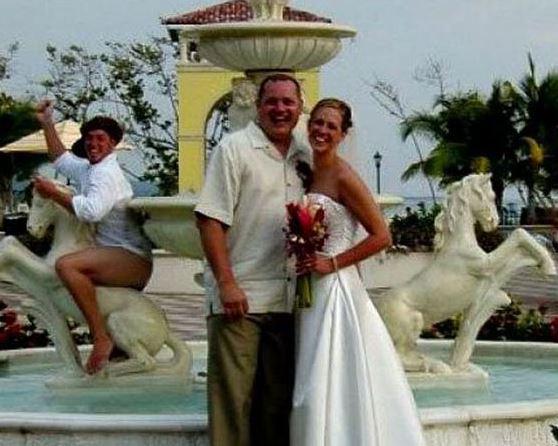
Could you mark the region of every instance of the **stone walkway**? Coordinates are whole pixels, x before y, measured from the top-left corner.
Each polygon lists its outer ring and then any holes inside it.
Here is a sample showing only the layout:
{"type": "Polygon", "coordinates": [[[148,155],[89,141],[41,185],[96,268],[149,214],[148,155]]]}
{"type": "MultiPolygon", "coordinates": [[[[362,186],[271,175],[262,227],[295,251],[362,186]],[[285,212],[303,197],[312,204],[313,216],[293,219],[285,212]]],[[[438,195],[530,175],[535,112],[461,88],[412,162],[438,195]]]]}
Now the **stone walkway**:
{"type": "Polygon", "coordinates": [[[184,340],[206,340],[206,323],[205,296],[197,294],[193,295],[152,295],[149,296],[165,310],[170,327],[177,334],[184,340]]]}
{"type": "MultiPolygon", "coordinates": [[[[206,338],[205,311],[205,297],[199,294],[191,295],[159,295],[151,294],[152,298],[165,309],[171,328],[182,338],[186,340],[202,340],[206,338]]],[[[539,275],[534,268],[524,268],[503,288],[509,293],[511,297],[520,299],[524,306],[531,307],[537,307],[542,304],[549,307],[547,316],[558,315],[558,275],[548,279],[539,275]]]]}
{"type": "MultiPolygon", "coordinates": [[[[183,340],[202,340],[206,339],[205,308],[205,296],[199,292],[188,294],[179,294],[175,289],[173,293],[161,293],[157,287],[151,287],[149,291],[156,290],[147,294],[165,310],[171,327],[183,340]]],[[[519,298],[526,307],[537,307],[542,304],[549,307],[548,316],[558,315],[558,276],[548,279],[540,276],[534,269],[524,268],[504,288],[512,297],[519,298]]],[[[12,289],[0,289],[0,299],[17,309],[21,298],[21,294],[12,289]]],[[[185,275],[183,270],[181,275],[173,276],[172,281],[179,281],[178,277],[185,275]]],[[[169,276],[164,278],[169,281],[169,276]]]]}

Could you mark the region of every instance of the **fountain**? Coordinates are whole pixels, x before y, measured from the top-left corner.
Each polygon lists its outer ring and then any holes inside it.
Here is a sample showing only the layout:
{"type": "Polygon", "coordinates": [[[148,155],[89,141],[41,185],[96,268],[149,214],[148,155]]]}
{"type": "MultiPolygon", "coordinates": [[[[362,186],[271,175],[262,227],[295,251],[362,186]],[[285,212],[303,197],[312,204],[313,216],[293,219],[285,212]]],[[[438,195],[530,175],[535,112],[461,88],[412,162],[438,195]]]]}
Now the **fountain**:
{"type": "MultiPolygon", "coordinates": [[[[356,31],[352,28],[319,21],[284,21],[283,17],[288,0],[250,0],[254,19],[246,22],[230,22],[199,25],[184,25],[174,24],[174,20],[167,20],[167,27],[173,32],[179,33],[182,42],[196,41],[198,56],[210,62],[215,66],[245,73],[245,77],[234,79],[232,85],[232,104],[229,114],[232,130],[242,127],[255,116],[255,95],[260,81],[272,71],[284,71],[288,72],[313,69],[330,61],[342,49],[341,39],[356,36],[356,31]]],[[[203,255],[197,232],[193,210],[197,202],[196,193],[186,193],[175,197],[153,198],[140,198],[133,200],[130,207],[145,213],[147,219],[144,228],[149,237],[160,247],[193,259],[202,259],[203,255]]],[[[401,204],[399,197],[382,197],[379,201],[386,206],[401,204]]],[[[296,131],[306,132],[302,120],[296,131]]]]}
{"type": "MultiPolygon", "coordinates": [[[[202,382],[194,382],[194,391],[189,398],[162,396],[147,385],[141,392],[128,394],[126,401],[111,401],[112,391],[97,387],[94,392],[66,388],[54,396],[44,389],[45,376],[58,373],[61,367],[55,351],[42,349],[2,353],[0,360],[0,377],[5,383],[0,399],[0,445],[39,444],[121,445],[128,444],[208,445],[206,433],[205,396],[202,382]]],[[[520,446],[531,444],[553,446],[547,424],[558,421],[558,367],[558,349],[555,345],[479,342],[471,358],[491,373],[495,391],[491,399],[482,393],[464,391],[443,393],[432,398],[436,391],[417,391],[417,397],[428,443],[433,446],[462,445],[494,446],[501,444],[520,446]],[[502,370],[521,370],[519,382],[506,377],[508,388],[501,383],[502,370]],[[519,392],[527,384],[537,388],[526,396],[519,392]],[[536,378],[525,384],[525,373],[536,374],[536,378]],[[510,389],[516,393],[510,399],[504,394],[510,389]],[[455,399],[460,399],[462,405],[457,408],[455,399]]],[[[341,47],[340,39],[355,36],[352,28],[321,22],[287,22],[283,20],[287,0],[251,0],[254,19],[247,22],[195,25],[168,25],[185,39],[196,39],[199,56],[218,66],[245,72],[246,76],[233,84],[233,122],[240,127],[253,113],[253,95],[258,82],[268,71],[299,70],[320,66],[334,57],[341,47]]],[[[145,231],[159,247],[195,259],[202,259],[202,253],[193,213],[196,202],[195,192],[172,197],[135,199],[130,206],[146,215],[145,231]]],[[[417,342],[421,353],[437,357],[449,356],[450,342],[417,342]]],[[[204,343],[189,343],[194,355],[194,372],[202,370],[206,347],[204,343]]],[[[391,197],[379,198],[385,206],[398,204],[401,200],[391,197]]]]}

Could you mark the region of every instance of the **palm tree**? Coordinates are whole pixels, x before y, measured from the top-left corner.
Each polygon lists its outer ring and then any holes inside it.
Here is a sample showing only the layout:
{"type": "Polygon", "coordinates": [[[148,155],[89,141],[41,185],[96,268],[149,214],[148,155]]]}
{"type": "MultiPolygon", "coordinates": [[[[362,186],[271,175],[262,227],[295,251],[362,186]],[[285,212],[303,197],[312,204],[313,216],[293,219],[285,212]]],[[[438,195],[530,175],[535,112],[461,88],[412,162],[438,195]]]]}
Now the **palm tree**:
{"type": "Polygon", "coordinates": [[[540,166],[532,166],[531,175],[524,183],[527,187],[529,198],[529,205],[533,208],[536,193],[540,192],[544,197],[549,197],[552,191],[558,189],[558,72],[554,71],[550,72],[539,82],[537,81],[535,66],[530,53],[528,57],[529,65],[529,72],[520,83],[520,95],[516,98],[519,117],[520,134],[527,143],[524,147],[524,158],[532,158],[532,152],[540,147],[544,157],[540,166]]]}
{"type": "Polygon", "coordinates": [[[441,97],[436,101],[433,112],[416,113],[402,123],[401,132],[404,140],[412,134],[418,134],[431,140],[435,144],[426,159],[410,165],[401,177],[405,181],[419,173],[438,179],[441,188],[471,173],[492,172],[492,181],[498,207],[501,207],[504,189],[509,184],[514,181],[510,167],[518,162],[518,143],[520,138],[516,125],[517,118],[516,103],[517,93],[509,82],[495,82],[492,87],[491,95],[487,100],[478,92],[474,91],[441,97]]]}

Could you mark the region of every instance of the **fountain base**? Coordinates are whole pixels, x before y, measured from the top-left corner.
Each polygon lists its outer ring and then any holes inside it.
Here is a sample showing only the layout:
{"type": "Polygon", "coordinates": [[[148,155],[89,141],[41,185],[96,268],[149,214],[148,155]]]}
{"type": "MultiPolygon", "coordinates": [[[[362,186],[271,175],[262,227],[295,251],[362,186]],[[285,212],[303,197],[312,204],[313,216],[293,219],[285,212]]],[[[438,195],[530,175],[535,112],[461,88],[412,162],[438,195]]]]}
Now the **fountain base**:
{"type": "Polygon", "coordinates": [[[478,366],[474,364],[469,364],[466,369],[449,373],[440,373],[442,374],[413,372],[407,373],[407,377],[412,388],[415,389],[430,389],[434,388],[439,389],[469,389],[484,388],[488,386],[489,381],[489,377],[488,373],[478,366]]]}
{"type": "MultiPolygon", "coordinates": [[[[170,405],[156,406],[163,397],[151,388],[144,388],[141,395],[131,395],[125,409],[115,403],[121,404],[111,391],[100,391],[90,397],[83,396],[79,399],[54,397],[44,390],[42,375],[27,377],[37,366],[45,368],[58,358],[54,349],[8,351],[10,363],[16,376],[10,376],[10,370],[4,371],[5,388],[0,401],[0,446],[30,444],[79,444],[85,446],[120,446],[124,444],[144,445],[163,444],[170,446],[196,446],[209,444],[203,386],[195,384],[193,391],[187,399],[182,395],[165,395],[173,400],[170,405]],[[25,380],[26,395],[16,389],[15,378],[25,380]],[[77,401],[77,407],[66,406],[67,401],[73,404],[77,401]],[[89,405],[89,413],[84,413],[84,405],[89,405]],[[189,408],[181,408],[186,401],[189,408]],[[27,411],[31,408],[42,413],[27,411]],[[44,404],[55,404],[47,408],[44,404]]],[[[529,445],[556,446],[548,424],[558,424],[558,402],[556,388],[558,345],[550,344],[498,342],[481,342],[475,348],[475,361],[492,371],[491,392],[460,391],[446,390],[442,396],[446,401],[431,401],[425,405],[424,398],[436,393],[435,389],[417,392],[421,417],[428,446],[500,446],[524,446],[529,445]],[[509,375],[507,388],[498,380],[497,372],[507,370],[509,375]],[[522,374],[513,367],[514,363],[527,364],[522,374]],[[517,393],[519,389],[523,389],[517,399],[507,397],[511,393],[517,393]],[[470,394],[465,404],[463,398],[465,394],[470,394]],[[494,367],[500,360],[507,363],[494,367]]],[[[419,341],[421,351],[437,357],[447,357],[451,347],[451,341],[419,341]]],[[[206,343],[189,342],[196,360],[194,368],[196,372],[203,372],[205,365],[206,343]]]]}

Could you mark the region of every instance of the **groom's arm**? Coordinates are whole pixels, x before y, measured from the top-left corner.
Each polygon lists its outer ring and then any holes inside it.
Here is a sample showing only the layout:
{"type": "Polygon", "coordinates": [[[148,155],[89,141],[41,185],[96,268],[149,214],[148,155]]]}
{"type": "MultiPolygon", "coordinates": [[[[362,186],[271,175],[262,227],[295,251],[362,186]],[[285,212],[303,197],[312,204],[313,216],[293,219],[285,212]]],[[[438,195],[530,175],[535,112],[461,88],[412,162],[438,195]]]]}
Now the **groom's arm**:
{"type": "Polygon", "coordinates": [[[202,245],[205,254],[216,280],[219,290],[219,296],[222,303],[225,316],[232,320],[239,319],[243,317],[248,313],[249,309],[247,298],[243,290],[239,287],[234,275],[229,258],[227,247],[226,231],[227,227],[219,221],[208,217],[200,213],[196,213],[197,221],[197,225],[200,232],[202,245]]]}

